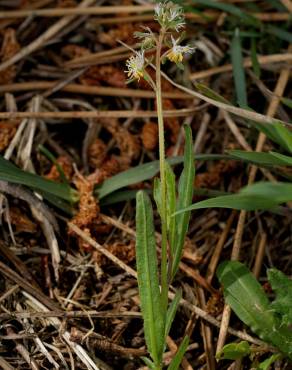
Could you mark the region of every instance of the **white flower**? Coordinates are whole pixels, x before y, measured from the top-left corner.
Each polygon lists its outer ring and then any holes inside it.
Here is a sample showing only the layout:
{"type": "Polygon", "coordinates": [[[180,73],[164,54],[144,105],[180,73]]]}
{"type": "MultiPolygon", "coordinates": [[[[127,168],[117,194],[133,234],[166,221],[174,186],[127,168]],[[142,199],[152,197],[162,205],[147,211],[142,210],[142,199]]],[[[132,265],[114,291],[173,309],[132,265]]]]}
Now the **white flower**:
{"type": "Polygon", "coordinates": [[[179,5],[175,4],[170,1],[171,2],[163,2],[156,5],[154,9],[155,14],[154,18],[160,23],[160,25],[166,29],[174,29],[177,31],[183,27],[184,27],[185,23],[183,15],[183,9],[179,5]]]}
{"type": "Polygon", "coordinates": [[[186,54],[190,54],[194,52],[195,51],[195,47],[191,47],[187,45],[185,46],[178,45],[178,43],[179,39],[175,40],[172,35],[171,38],[172,44],[172,48],[167,52],[166,57],[171,61],[177,64],[177,63],[181,63],[183,59],[183,55],[186,54]]]}
{"type": "Polygon", "coordinates": [[[135,79],[140,80],[140,78],[144,76],[144,68],[145,62],[144,55],[144,51],[142,51],[138,52],[129,58],[126,62],[126,67],[128,68],[125,72],[128,76],[130,80],[135,79]]]}

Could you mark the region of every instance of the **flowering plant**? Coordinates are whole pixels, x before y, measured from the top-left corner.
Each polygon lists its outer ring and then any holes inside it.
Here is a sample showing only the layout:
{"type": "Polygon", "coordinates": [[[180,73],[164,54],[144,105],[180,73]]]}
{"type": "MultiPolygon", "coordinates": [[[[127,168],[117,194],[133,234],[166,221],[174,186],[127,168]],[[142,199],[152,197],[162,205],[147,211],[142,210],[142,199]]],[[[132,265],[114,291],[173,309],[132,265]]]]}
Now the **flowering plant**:
{"type": "MultiPolygon", "coordinates": [[[[170,306],[168,300],[169,287],[177,271],[181,257],[190,216],[190,212],[172,216],[176,211],[191,204],[193,192],[194,170],[194,163],[192,151],[192,140],[190,127],[186,127],[186,138],[184,168],[180,178],[178,192],[175,183],[175,175],[165,159],[165,148],[161,82],[161,65],[167,60],[174,63],[181,68],[184,55],[194,53],[194,47],[180,45],[180,38],[175,38],[173,34],[178,32],[185,26],[185,22],[182,8],[171,2],[164,2],[155,6],[155,12],[154,19],[161,25],[158,35],[149,28],[144,28],[143,32],[136,32],[135,36],[140,40],[141,49],[127,60],[125,72],[128,76],[128,82],[144,80],[155,90],[158,122],[160,174],[160,181],[155,178],[154,187],[154,197],[161,220],[161,264],[159,273],[152,208],[150,199],[146,193],[139,191],[136,198],[136,226],[137,230],[136,253],[138,283],[144,326],[145,339],[151,358],[143,358],[149,368],[155,370],[161,370],[163,365],[163,354],[166,344],[166,340],[180,300],[180,291],[175,296],[170,306]],[[154,64],[144,55],[148,49],[155,49],[156,55],[154,64]],[[151,77],[147,71],[148,67],[155,68],[155,78],[151,77]],[[163,47],[167,47],[166,51],[162,53],[163,47]]],[[[179,348],[168,369],[173,370],[178,369],[183,356],[188,344],[188,337],[185,336],[179,348]]]]}

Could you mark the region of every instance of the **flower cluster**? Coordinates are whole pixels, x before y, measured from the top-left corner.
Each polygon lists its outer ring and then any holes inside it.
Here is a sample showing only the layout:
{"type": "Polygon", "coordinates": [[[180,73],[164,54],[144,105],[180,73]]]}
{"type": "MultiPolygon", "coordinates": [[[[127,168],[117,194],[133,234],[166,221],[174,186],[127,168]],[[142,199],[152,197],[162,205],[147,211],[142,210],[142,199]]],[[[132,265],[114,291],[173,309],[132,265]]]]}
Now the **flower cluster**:
{"type": "MultiPolygon", "coordinates": [[[[135,79],[139,81],[142,78],[150,80],[145,70],[146,64],[144,55],[144,51],[154,47],[157,45],[158,41],[157,35],[154,34],[149,27],[144,27],[144,32],[135,32],[135,37],[141,39],[141,51],[137,52],[127,60],[126,64],[127,70],[125,71],[129,77],[129,81],[135,80],[135,79]]],[[[161,32],[165,35],[164,40],[168,38],[170,31],[178,31],[185,26],[183,11],[181,7],[175,4],[170,1],[157,4],[155,7],[155,14],[154,19],[157,20],[161,27],[161,32]]],[[[195,48],[187,45],[183,46],[179,45],[180,38],[176,39],[171,34],[171,42],[172,44],[170,48],[162,57],[162,61],[167,59],[175,63],[179,67],[183,67],[182,63],[184,55],[194,53],[195,48]]]]}
{"type": "Polygon", "coordinates": [[[124,72],[128,74],[129,81],[136,79],[140,82],[140,78],[144,76],[145,60],[144,55],[144,51],[139,51],[141,52],[136,52],[136,54],[132,56],[128,59],[126,63],[126,67],[129,68],[124,72]]]}
{"type": "Polygon", "coordinates": [[[178,32],[179,30],[185,26],[185,22],[184,18],[183,9],[179,5],[175,4],[170,1],[171,2],[166,2],[160,3],[155,6],[155,14],[154,19],[157,20],[160,25],[166,30],[174,30],[178,32]]]}
{"type": "Polygon", "coordinates": [[[180,64],[183,60],[183,55],[186,54],[190,54],[194,52],[195,51],[195,47],[191,47],[187,45],[184,46],[178,45],[179,39],[175,40],[173,36],[171,34],[172,48],[166,53],[166,57],[171,61],[177,64],[180,64]]]}

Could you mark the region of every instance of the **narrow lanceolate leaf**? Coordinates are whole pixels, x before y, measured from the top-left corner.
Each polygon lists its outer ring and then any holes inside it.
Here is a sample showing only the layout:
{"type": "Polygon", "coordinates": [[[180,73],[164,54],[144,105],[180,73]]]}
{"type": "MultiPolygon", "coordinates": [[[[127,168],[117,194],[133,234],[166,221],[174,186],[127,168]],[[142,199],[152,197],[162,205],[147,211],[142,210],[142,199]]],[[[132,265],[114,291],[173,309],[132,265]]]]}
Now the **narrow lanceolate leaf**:
{"type": "Polygon", "coordinates": [[[270,336],[276,322],[273,314],[270,309],[269,301],[262,288],[250,271],[241,263],[236,261],[228,261],[220,264],[217,271],[217,275],[221,284],[223,285],[225,299],[239,318],[263,339],[270,342],[270,336]]]}
{"type": "Polygon", "coordinates": [[[178,350],[170,364],[167,369],[168,370],[178,370],[184,355],[187,349],[187,348],[189,341],[189,337],[187,336],[185,336],[181,344],[180,345],[178,350]]]}
{"type": "Polygon", "coordinates": [[[136,230],[137,234],[136,241],[136,256],[138,280],[139,292],[141,303],[141,308],[143,317],[145,338],[148,349],[155,364],[159,364],[161,360],[164,346],[165,320],[163,316],[162,311],[158,274],[158,265],[154,230],[152,206],[149,196],[142,191],[138,191],[136,198],[136,230]]]}
{"type": "Polygon", "coordinates": [[[177,230],[176,229],[176,221],[175,217],[172,217],[176,210],[176,189],[175,176],[173,171],[171,167],[167,162],[166,165],[166,169],[165,173],[166,177],[167,202],[167,226],[168,240],[173,240],[173,238],[175,238],[177,230]]]}
{"type": "MultiPolygon", "coordinates": [[[[193,146],[192,135],[191,130],[189,126],[185,126],[185,139],[184,166],[181,176],[179,180],[178,193],[177,210],[191,206],[192,201],[194,184],[195,170],[193,150],[193,146]]],[[[188,228],[190,217],[191,212],[186,212],[175,216],[177,234],[170,240],[173,258],[173,263],[171,276],[173,279],[177,271],[183,250],[184,242],[188,228]]]]}
{"type": "Polygon", "coordinates": [[[241,44],[240,32],[237,27],[234,34],[231,45],[231,55],[233,70],[233,74],[236,93],[238,103],[240,107],[245,108],[248,106],[246,88],[245,73],[243,65],[243,60],[241,44]]]}
{"type": "Polygon", "coordinates": [[[177,212],[179,214],[184,212],[198,209],[214,207],[215,208],[228,208],[249,211],[274,208],[278,205],[292,200],[292,184],[281,182],[276,183],[266,182],[260,182],[249,186],[242,188],[240,192],[236,194],[216,197],[199,202],[177,212]]]}
{"type": "Polygon", "coordinates": [[[283,155],[279,153],[269,152],[271,153],[257,152],[250,152],[239,150],[232,150],[227,152],[236,159],[239,159],[244,161],[262,166],[291,166],[292,164],[292,157],[290,156],[283,155]]]}
{"type": "Polygon", "coordinates": [[[0,180],[23,185],[35,190],[44,192],[60,198],[67,201],[74,202],[78,201],[78,195],[77,191],[69,187],[65,184],[57,183],[53,181],[42,178],[41,176],[24,171],[19,168],[12,163],[0,156],[0,180]]]}

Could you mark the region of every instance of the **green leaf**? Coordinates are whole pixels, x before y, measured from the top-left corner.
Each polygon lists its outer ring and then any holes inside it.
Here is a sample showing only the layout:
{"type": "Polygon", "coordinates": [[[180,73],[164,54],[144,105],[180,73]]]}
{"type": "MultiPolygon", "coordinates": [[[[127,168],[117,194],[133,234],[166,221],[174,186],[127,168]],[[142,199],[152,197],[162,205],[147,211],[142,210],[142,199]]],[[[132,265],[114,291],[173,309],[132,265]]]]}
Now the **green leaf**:
{"type": "Polygon", "coordinates": [[[236,159],[240,159],[244,161],[262,166],[283,166],[292,165],[292,157],[286,156],[278,153],[272,152],[268,153],[260,152],[250,152],[239,150],[232,150],[227,152],[229,154],[236,159]]]}
{"type": "Polygon", "coordinates": [[[47,193],[65,200],[71,202],[76,202],[78,199],[78,193],[75,189],[70,188],[65,184],[57,183],[53,181],[45,179],[38,175],[27,172],[22,170],[10,162],[6,160],[0,155],[0,180],[23,185],[31,188],[37,191],[42,191],[43,193],[47,193]]]}
{"type": "Polygon", "coordinates": [[[278,160],[283,162],[287,166],[291,166],[292,164],[292,158],[291,156],[287,156],[276,152],[270,152],[270,155],[273,157],[278,159],[278,160]]]}
{"type": "Polygon", "coordinates": [[[232,195],[221,196],[201,201],[176,212],[176,215],[186,211],[190,211],[198,209],[214,207],[215,208],[227,208],[250,211],[264,209],[271,209],[282,203],[292,200],[292,183],[283,183],[259,182],[241,189],[239,193],[232,195]]]}
{"type": "Polygon", "coordinates": [[[228,261],[220,264],[217,270],[217,275],[221,284],[223,285],[225,299],[239,318],[264,340],[270,341],[270,337],[275,325],[275,319],[270,309],[268,300],[261,286],[247,268],[239,262],[235,261],[228,261]]]}
{"type": "MultiPolygon", "coordinates": [[[[158,160],[143,164],[138,166],[122,172],[104,181],[103,184],[95,189],[95,194],[101,199],[107,196],[115,191],[127,186],[135,184],[153,178],[159,171],[159,161],[158,160]]],[[[229,157],[225,155],[203,154],[197,154],[196,158],[203,161],[210,160],[216,160],[229,159],[229,157]]],[[[171,165],[181,164],[184,160],[184,156],[173,157],[167,158],[167,162],[171,165]]]]}
{"type": "Polygon", "coordinates": [[[181,344],[180,345],[178,350],[167,369],[170,370],[178,370],[184,355],[187,349],[189,341],[189,337],[187,336],[185,336],[181,344]]]}
{"type": "MultiPolygon", "coordinates": [[[[185,138],[184,167],[181,175],[179,180],[178,191],[178,197],[176,210],[187,207],[191,204],[193,195],[194,182],[195,174],[195,168],[193,150],[193,145],[192,134],[191,130],[189,126],[185,126],[185,138]]],[[[175,217],[176,229],[176,235],[173,235],[170,244],[171,248],[173,257],[173,263],[172,267],[171,278],[173,279],[177,271],[180,262],[184,244],[185,238],[187,233],[190,216],[190,212],[186,212],[175,217]]]]}
{"type": "Polygon", "coordinates": [[[283,97],[280,99],[283,104],[292,109],[292,99],[286,98],[287,97],[283,97]]]}
{"type": "Polygon", "coordinates": [[[243,60],[241,44],[240,32],[238,28],[236,28],[232,41],[231,46],[231,57],[233,69],[234,82],[236,91],[237,101],[240,107],[245,108],[248,106],[247,99],[246,87],[245,74],[243,64],[243,60]]]}
{"type": "Polygon", "coordinates": [[[257,366],[256,370],[269,370],[272,364],[280,358],[281,358],[281,354],[276,354],[278,353],[274,354],[267,359],[262,362],[257,366]]]}
{"type": "Polygon", "coordinates": [[[223,359],[234,360],[240,359],[246,356],[250,355],[251,352],[249,343],[245,341],[242,341],[238,343],[231,343],[224,346],[221,351],[216,354],[216,358],[218,361],[223,359]]]}
{"type": "Polygon", "coordinates": [[[179,303],[182,296],[181,290],[177,290],[175,294],[174,298],[168,308],[167,312],[166,321],[165,334],[165,338],[169,335],[170,329],[176,314],[179,303]]]}
{"type": "Polygon", "coordinates": [[[164,347],[165,319],[162,313],[162,309],[160,292],[158,274],[158,265],[154,230],[152,206],[149,196],[142,191],[138,191],[136,198],[136,231],[137,235],[136,240],[136,256],[139,294],[141,301],[141,308],[143,317],[145,338],[148,349],[155,364],[159,364],[161,360],[164,347]]]}
{"type": "Polygon", "coordinates": [[[288,325],[292,323],[292,280],[288,278],[285,274],[274,268],[272,268],[267,270],[268,279],[274,292],[276,293],[276,299],[272,302],[271,306],[277,314],[281,316],[281,320],[284,325],[288,325]]]}
{"type": "Polygon", "coordinates": [[[289,152],[292,152],[292,135],[291,131],[284,126],[279,122],[275,121],[270,124],[265,124],[257,122],[248,122],[251,124],[255,127],[260,131],[264,133],[267,137],[276,143],[278,143],[281,147],[289,152]]]}

